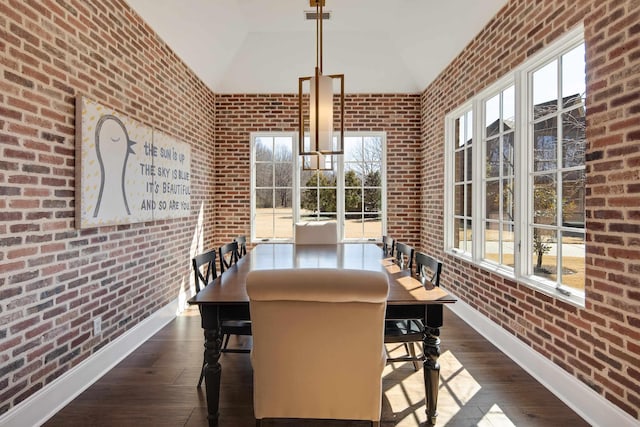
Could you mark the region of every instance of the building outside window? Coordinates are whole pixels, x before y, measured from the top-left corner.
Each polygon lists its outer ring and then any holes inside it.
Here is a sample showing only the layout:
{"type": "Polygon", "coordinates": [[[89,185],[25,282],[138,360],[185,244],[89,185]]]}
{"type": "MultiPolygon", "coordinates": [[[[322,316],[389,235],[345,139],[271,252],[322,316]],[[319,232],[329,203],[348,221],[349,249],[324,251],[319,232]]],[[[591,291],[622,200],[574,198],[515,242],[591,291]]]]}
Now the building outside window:
{"type": "Polygon", "coordinates": [[[487,268],[578,304],[584,304],[585,221],[584,208],[586,128],[585,117],[585,51],[582,28],[574,30],[446,117],[446,194],[445,213],[450,222],[445,227],[445,250],[487,268]],[[481,146],[473,151],[473,141],[481,141],[481,146]]]}

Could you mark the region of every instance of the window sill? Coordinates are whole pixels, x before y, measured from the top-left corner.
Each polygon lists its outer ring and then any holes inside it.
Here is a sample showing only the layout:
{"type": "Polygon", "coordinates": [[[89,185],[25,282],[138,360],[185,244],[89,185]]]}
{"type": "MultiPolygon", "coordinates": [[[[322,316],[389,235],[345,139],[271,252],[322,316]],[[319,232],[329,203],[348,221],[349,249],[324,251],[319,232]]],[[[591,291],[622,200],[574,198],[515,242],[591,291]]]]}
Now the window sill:
{"type": "Polygon", "coordinates": [[[463,260],[488,272],[493,273],[528,287],[546,295],[579,308],[585,308],[585,297],[572,292],[568,294],[560,291],[552,285],[547,284],[541,280],[536,280],[530,277],[517,277],[512,269],[503,267],[498,264],[492,263],[485,261],[477,262],[467,253],[453,249],[445,252],[456,258],[463,260]]]}

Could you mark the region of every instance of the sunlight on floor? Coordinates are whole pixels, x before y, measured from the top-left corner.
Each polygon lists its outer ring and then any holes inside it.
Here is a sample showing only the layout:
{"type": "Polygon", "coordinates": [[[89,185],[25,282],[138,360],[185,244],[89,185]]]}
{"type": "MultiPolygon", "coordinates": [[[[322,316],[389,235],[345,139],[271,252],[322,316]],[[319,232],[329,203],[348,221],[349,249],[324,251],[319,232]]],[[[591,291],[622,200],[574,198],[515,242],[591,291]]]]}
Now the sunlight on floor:
{"type": "MultiPolygon", "coordinates": [[[[471,374],[450,351],[446,351],[439,358],[441,368],[440,375],[440,385],[437,426],[457,425],[464,420],[480,420],[477,426],[492,427],[511,427],[516,426],[496,403],[485,414],[482,408],[473,403],[482,387],[471,374]]],[[[415,371],[411,362],[388,363],[383,373],[385,384],[384,395],[396,420],[396,426],[417,426],[426,421],[424,394],[423,370],[415,371]]],[[[401,355],[405,352],[403,345],[387,345],[388,350],[393,357],[401,355]]]]}
{"type": "Polygon", "coordinates": [[[500,408],[497,404],[494,404],[489,410],[477,424],[478,427],[515,427],[515,424],[511,422],[507,415],[500,408]]]}

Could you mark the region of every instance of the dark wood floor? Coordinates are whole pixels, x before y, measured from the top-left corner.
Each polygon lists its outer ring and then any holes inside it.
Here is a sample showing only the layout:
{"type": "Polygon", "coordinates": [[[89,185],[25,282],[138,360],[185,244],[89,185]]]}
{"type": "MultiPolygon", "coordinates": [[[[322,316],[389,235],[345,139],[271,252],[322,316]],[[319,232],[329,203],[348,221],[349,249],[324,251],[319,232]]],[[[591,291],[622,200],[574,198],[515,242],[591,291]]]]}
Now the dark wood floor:
{"type": "MultiPolygon", "coordinates": [[[[197,309],[190,309],[169,324],[47,422],[46,427],[105,426],[171,426],[200,427],[207,426],[204,390],[197,389],[196,385],[202,360],[203,338],[197,309]]],[[[564,404],[446,308],[441,350],[441,377],[438,426],[547,426],[575,427],[588,425],[564,404]]],[[[424,391],[422,371],[415,372],[411,363],[393,363],[386,367],[383,383],[384,389],[382,426],[423,426],[425,421],[424,391]]],[[[247,427],[255,425],[252,406],[252,373],[248,354],[223,354],[221,362],[223,366],[220,427],[247,427]]],[[[362,422],[271,420],[266,426],[295,426],[352,427],[370,425],[362,422]]]]}

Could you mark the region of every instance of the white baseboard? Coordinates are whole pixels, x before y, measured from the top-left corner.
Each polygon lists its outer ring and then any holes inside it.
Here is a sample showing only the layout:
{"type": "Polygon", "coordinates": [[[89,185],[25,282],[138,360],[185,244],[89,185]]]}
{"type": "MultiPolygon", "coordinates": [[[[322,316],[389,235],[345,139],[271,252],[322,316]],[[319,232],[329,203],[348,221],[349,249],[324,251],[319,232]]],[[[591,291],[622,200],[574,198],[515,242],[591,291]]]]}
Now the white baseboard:
{"type": "MultiPolygon", "coordinates": [[[[492,321],[467,304],[458,299],[457,303],[446,306],[452,311],[509,357],[566,404],[592,426],[638,427],[638,421],[604,398],[575,377],[571,375],[561,368],[526,345],[492,321]]],[[[446,323],[444,327],[446,332],[446,323]]]]}
{"type": "Polygon", "coordinates": [[[176,299],[150,316],[139,324],[116,339],[79,364],[74,368],[62,375],[49,385],[40,390],[0,417],[0,426],[9,427],[40,426],[111,369],[144,342],[172,320],[180,310],[178,299],[176,299]]]}

